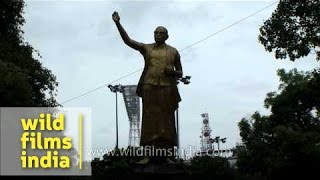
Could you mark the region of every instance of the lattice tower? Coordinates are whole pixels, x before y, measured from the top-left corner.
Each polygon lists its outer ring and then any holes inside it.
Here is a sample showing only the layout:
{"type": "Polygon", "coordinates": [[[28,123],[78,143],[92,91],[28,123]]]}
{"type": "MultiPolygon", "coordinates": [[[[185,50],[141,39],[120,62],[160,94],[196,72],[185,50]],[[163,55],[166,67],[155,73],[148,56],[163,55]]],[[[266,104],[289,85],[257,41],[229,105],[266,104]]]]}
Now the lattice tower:
{"type": "Polygon", "coordinates": [[[137,97],[136,90],[137,86],[135,85],[125,85],[124,88],[123,93],[123,97],[125,104],[126,109],[129,120],[129,138],[128,145],[131,147],[135,147],[139,146],[140,138],[140,100],[138,95],[137,97]]]}
{"type": "Polygon", "coordinates": [[[209,118],[208,113],[203,113],[202,115],[201,113],[202,121],[202,129],[200,139],[201,137],[201,151],[203,152],[207,152],[212,149],[211,133],[212,131],[209,125],[209,118]]]}

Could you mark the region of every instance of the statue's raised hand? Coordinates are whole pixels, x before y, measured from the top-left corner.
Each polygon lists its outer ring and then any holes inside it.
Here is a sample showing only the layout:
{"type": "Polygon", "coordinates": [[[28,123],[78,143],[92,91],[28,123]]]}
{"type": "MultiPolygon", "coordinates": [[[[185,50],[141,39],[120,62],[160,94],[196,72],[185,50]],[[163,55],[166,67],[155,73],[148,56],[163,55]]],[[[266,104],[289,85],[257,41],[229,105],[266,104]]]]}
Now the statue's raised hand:
{"type": "Polygon", "coordinates": [[[120,18],[119,14],[117,14],[119,13],[115,11],[112,15],[112,18],[114,22],[119,22],[120,18]]]}

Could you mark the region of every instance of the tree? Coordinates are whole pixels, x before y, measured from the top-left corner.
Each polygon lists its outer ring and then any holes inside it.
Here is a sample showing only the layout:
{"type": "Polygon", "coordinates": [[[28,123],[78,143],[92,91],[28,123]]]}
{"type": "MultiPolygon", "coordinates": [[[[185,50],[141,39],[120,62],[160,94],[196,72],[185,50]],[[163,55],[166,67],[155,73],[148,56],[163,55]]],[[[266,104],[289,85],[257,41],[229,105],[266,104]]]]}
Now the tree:
{"type": "Polygon", "coordinates": [[[229,179],[227,180],[235,179],[235,174],[234,170],[230,165],[227,159],[222,157],[216,156],[196,156],[191,159],[190,165],[187,166],[187,168],[192,174],[193,175],[197,176],[198,174],[203,179],[229,179]]]}
{"type": "Polygon", "coordinates": [[[28,106],[39,107],[54,107],[59,105],[55,99],[58,83],[56,82],[56,78],[49,69],[45,68],[40,61],[33,56],[37,52],[40,59],[41,57],[37,51],[28,43],[24,41],[22,27],[25,22],[23,15],[25,4],[23,0],[14,0],[10,1],[1,1],[0,4],[0,77],[0,107],[17,107],[15,106],[24,107],[28,106]]]}
{"type": "Polygon", "coordinates": [[[320,60],[320,0],[280,0],[277,9],[274,11],[269,19],[265,21],[262,27],[260,27],[260,34],[258,38],[259,42],[264,46],[266,50],[270,52],[275,51],[275,57],[278,59],[284,59],[288,56],[291,61],[295,61],[297,59],[308,55],[312,52],[315,52],[317,55],[317,60],[320,60]]]}
{"type": "Polygon", "coordinates": [[[257,112],[252,115],[249,119],[244,118],[239,122],[240,134],[245,147],[238,151],[238,167],[240,172],[247,175],[266,177],[270,179],[274,179],[287,176],[288,174],[294,175],[317,174],[317,170],[320,169],[320,114],[320,74],[319,69],[304,73],[294,69],[286,73],[284,70],[278,70],[278,74],[281,82],[279,86],[278,92],[274,92],[268,93],[265,102],[265,107],[271,110],[271,115],[264,116],[257,112]]]}

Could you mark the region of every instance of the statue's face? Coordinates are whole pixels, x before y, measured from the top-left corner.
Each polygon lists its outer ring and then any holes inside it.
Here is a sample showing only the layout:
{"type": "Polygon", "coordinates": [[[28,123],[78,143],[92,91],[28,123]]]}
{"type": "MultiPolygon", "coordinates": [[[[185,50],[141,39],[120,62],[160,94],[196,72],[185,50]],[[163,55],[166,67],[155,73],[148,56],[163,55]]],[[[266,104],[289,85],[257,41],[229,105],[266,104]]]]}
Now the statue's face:
{"type": "Polygon", "coordinates": [[[167,40],[168,36],[168,34],[167,29],[161,26],[159,26],[159,28],[158,26],[154,32],[154,38],[156,43],[160,43],[160,44],[165,42],[167,40]]]}

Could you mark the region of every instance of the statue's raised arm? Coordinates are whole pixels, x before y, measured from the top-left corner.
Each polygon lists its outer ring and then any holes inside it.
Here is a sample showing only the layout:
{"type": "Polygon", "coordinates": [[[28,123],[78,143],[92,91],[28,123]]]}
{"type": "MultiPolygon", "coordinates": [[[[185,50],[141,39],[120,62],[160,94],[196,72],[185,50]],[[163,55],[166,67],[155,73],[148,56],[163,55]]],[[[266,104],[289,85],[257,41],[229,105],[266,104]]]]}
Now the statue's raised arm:
{"type": "Polygon", "coordinates": [[[144,51],[143,47],[143,43],[141,43],[131,39],[130,38],[124,29],[120,22],[120,17],[118,13],[118,12],[115,11],[112,15],[112,18],[115,23],[120,34],[125,44],[134,49],[140,51],[144,51]]]}

